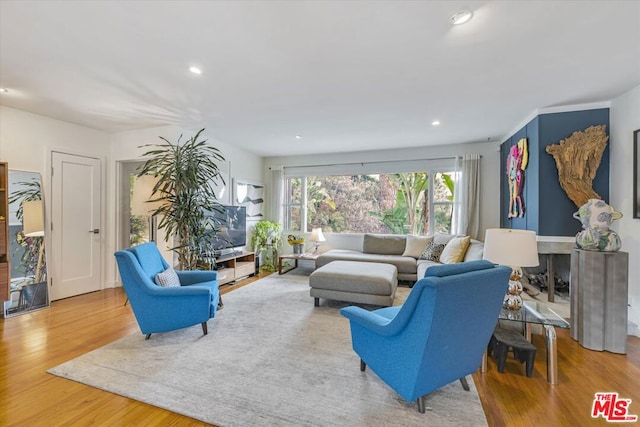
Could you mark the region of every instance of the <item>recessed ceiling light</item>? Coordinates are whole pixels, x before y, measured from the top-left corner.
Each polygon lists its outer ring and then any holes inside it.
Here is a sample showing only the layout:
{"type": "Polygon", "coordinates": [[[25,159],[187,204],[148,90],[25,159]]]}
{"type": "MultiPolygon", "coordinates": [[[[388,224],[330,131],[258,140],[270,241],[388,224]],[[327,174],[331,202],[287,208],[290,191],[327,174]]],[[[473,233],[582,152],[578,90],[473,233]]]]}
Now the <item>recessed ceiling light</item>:
{"type": "Polygon", "coordinates": [[[467,22],[473,17],[473,13],[469,10],[465,9],[459,11],[452,15],[450,19],[452,24],[455,25],[459,25],[463,24],[467,22]]]}
{"type": "Polygon", "coordinates": [[[432,126],[438,126],[440,125],[440,121],[439,120],[435,120],[432,122],[432,126]]]}
{"type": "Polygon", "coordinates": [[[191,73],[199,75],[203,73],[202,72],[201,69],[194,66],[193,66],[189,68],[189,70],[191,73]]]}
{"type": "Polygon", "coordinates": [[[0,88],[0,93],[5,93],[9,91],[5,88],[0,88]]]}
{"type": "Polygon", "coordinates": [[[298,139],[302,139],[302,136],[300,135],[296,135],[295,138],[298,139]]]}

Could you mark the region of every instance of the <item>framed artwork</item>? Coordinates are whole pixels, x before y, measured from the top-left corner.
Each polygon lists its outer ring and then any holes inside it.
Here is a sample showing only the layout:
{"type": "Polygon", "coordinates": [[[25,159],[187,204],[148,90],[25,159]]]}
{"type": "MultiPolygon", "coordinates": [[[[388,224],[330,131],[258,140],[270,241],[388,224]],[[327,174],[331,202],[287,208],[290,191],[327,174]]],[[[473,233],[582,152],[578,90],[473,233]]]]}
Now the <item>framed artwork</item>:
{"type": "Polygon", "coordinates": [[[634,142],[633,163],[634,161],[633,172],[634,175],[633,180],[633,186],[634,190],[633,201],[633,218],[640,219],[640,129],[634,131],[634,142]]]}
{"type": "Polygon", "coordinates": [[[227,205],[231,204],[230,190],[231,186],[230,177],[230,170],[231,168],[230,161],[223,161],[218,164],[220,174],[224,181],[224,183],[221,181],[216,182],[213,187],[216,195],[216,198],[220,204],[227,205]]]}
{"type": "Polygon", "coordinates": [[[233,204],[239,206],[246,206],[246,218],[248,222],[255,222],[264,219],[264,185],[260,182],[241,179],[234,179],[233,191],[233,204]]]}

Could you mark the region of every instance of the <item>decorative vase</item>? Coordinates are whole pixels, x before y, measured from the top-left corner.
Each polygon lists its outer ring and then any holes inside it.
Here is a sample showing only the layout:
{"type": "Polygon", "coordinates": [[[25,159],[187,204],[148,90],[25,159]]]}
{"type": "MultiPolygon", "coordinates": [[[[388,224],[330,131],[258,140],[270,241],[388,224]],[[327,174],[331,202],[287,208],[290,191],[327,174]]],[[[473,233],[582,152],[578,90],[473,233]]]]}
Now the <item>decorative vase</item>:
{"type": "Polygon", "coordinates": [[[583,228],[608,229],[615,219],[616,220],[622,218],[622,213],[619,212],[602,200],[596,199],[589,199],[587,203],[580,207],[578,211],[573,214],[573,217],[581,221],[583,228]]]}
{"type": "Polygon", "coordinates": [[[587,203],[580,207],[578,211],[573,214],[573,217],[581,221],[583,230],[576,235],[576,245],[581,249],[597,251],[618,251],[621,247],[621,241],[617,233],[609,228],[613,221],[621,218],[622,214],[602,200],[596,199],[589,199],[587,203]]]}

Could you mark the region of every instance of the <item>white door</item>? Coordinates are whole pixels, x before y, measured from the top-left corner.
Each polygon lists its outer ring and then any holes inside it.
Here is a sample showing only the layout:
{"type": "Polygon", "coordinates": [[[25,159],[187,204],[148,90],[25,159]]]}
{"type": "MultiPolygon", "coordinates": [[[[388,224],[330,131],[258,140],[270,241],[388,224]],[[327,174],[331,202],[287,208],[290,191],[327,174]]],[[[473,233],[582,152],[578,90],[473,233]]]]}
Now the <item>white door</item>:
{"type": "Polygon", "coordinates": [[[51,213],[52,219],[51,242],[52,250],[50,254],[53,266],[53,272],[51,284],[51,299],[55,300],[94,291],[101,289],[101,163],[99,159],[56,152],[52,152],[52,200],[51,213]]]}

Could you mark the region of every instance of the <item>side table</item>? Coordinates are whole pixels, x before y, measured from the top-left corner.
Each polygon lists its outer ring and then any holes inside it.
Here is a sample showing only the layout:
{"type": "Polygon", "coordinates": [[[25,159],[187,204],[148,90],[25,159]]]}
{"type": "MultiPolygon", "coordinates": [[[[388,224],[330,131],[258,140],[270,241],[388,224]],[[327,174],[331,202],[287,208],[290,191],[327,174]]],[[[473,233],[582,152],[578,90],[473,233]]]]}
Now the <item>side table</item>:
{"type": "Polygon", "coordinates": [[[291,270],[298,267],[299,260],[308,261],[313,261],[314,265],[314,269],[317,267],[316,262],[320,254],[284,254],[278,256],[278,271],[279,275],[284,274],[291,270]],[[287,269],[283,271],[283,260],[287,260],[285,259],[294,260],[294,266],[287,269]]]}

